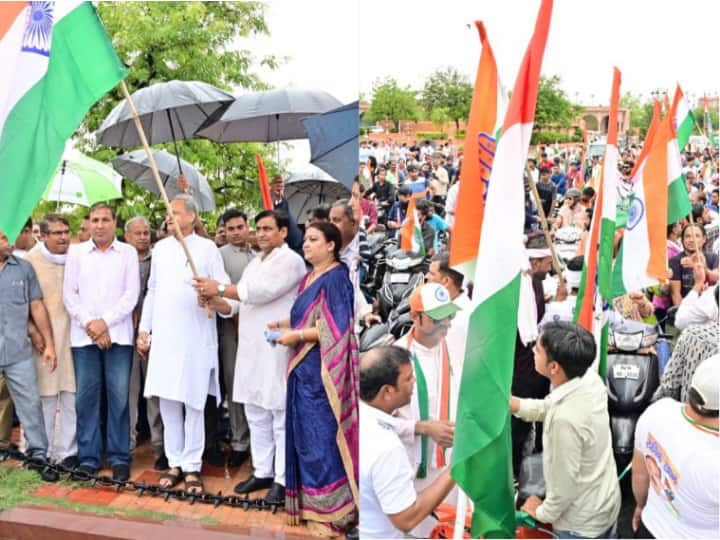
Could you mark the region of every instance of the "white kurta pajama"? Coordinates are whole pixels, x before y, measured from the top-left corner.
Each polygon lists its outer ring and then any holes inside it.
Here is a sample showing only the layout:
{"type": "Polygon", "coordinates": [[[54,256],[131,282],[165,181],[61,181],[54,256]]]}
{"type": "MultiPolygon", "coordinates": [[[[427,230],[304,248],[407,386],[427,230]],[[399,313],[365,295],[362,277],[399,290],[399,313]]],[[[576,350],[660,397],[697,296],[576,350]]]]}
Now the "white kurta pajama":
{"type": "MultiPolygon", "coordinates": [[[[147,295],[144,302],[139,331],[151,332],[152,337],[144,396],[149,397],[156,396],[160,398],[161,414],[165,428],[164,436],[165,450],[171,467],[180,467],[186,471],[200,471],[204,446],[204,431],[203,412],[208,394],[219,397],[217,332],[215,316],[208,318],[206,309],[198,306],[198,296],[193,288],[192,273],[181,245],[173,236],[157,243],[153,252],[147,295]],[[182,408],[179,404],[184,404],[185,414],[183,422],[182,408]]],[[[192,234],[184,238],[200,276],[224,283],[229,282],[219,250],[211,240],[192,234]]]]}
{"type": "Polygon", "coordinates": [[[290,348],[279,345],[273,347],[266,341],[264,333],[268,323],[288,319],[302,278],[306,273],[306,265],[299,255],[284,244],[265,256],[258,256],[249,263],[237,285],[240,302],[233,306],[233,313],[238,312],[238,343],[233,392],[233,401],[245,404],[245,411],[250,431],[251,450],[256,478],[272,478],[281,485],[285,485],[285,436],[286,372],[291,353],[290,348]]]}

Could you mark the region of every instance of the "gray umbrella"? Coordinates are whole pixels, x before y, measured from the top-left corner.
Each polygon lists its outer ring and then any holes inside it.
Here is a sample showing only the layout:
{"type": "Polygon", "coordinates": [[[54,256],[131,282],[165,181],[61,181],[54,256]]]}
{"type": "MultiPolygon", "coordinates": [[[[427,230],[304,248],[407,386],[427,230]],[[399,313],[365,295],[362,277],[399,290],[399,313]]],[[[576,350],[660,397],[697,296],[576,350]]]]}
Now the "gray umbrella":
{"type": "Polygon", "coordinates": [[[218,142],[278,142],[282,140],[301,139],[308,138],[301,119],[315,114],[319,114],[336,108],[342,105],[338,100],[326,92],[319,90],[304,90],[291,88],[250,93],[239,96],[226,110],[216,112],[208,122],[197,131],[196,135],[218,142]]]}
{"type": "Polygon", "coordinates": [[[322,204],[331,204],[337,200],[350,197],[350,192],[346,187],[319,169],[315,169],[307,172],[295,173],[285,180],[284,196],[288,201],[291,213],[297,217],[298,224],[306,221],[308,211],[322,204]]]}
{"type": "MultiPolygon", "coordinates": [[[[154,179],[147,155],[143,149],[119,155],[111,162],[114,169],[128,179],[151,192],[159,195],[159,190],[154,179]]],[[[188,162],[181,160],[183,172],[191,190],[192,195],[200,210],[207,211],[216,211],[216,206],[213,192],[206,179],[199,171],[188,162]]],[[[177,177],[180,172],[176,157],[164,150],[153,150],[153,156],[157,165],[160,176],[169,198],[171,198],[180,193],[177,183],[177,177]]]]}
{"type": "MultiPolygon", "coordinates": [[[[197,130],[212,114],[225,107],[235,99],[232,95],[207,83],[198,81],[172,81],[155,84],[137,91],[131,96],[150,145],[192,138],[197,130]]],[[[103,122],[96,134],[98,142],[111,147],[132,147],[141,145],[127,101],[122,101],[111,112],[103,122]]],[[[175,153],[179,156],[176,144],[175,153]]]]}

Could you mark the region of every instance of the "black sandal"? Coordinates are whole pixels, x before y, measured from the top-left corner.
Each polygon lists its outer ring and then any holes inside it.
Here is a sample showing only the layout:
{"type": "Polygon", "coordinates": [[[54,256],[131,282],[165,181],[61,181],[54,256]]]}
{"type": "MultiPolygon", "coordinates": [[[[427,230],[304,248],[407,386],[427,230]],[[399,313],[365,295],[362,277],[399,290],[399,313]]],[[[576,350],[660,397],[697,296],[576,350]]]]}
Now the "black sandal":
{"type": "Polygon", "coordinates": [[[200,471],[191,471],[185,473],[185,488],[186,492],[190,495],[201,495],[204,491],[204,484],[200,475],[200,471]],[[188,476],[196,477],[196,479],[188,480],[188,476]],[[193,488],[199,488],[199,491],[193,490],[193,488]]]}
{"type": "Polygon", "coordinates": [[[167,489],[171,489],[175,487],[183,478],[183,473],[180,467],[173,467],[167,472],[162,474],[159,479],[160,481],[167,480],[171,483],[163,486],[161,483],[161,487],[167,489]],[[173,473],[172,470],[177,470],[177,473],[173,473]]]}

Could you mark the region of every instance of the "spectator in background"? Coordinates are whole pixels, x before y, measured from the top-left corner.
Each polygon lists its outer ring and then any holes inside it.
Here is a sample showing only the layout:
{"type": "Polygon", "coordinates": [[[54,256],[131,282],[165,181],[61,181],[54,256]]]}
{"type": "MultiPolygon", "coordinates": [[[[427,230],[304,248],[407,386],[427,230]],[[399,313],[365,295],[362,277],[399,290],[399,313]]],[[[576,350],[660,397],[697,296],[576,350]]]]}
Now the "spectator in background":
{"type": "Polygon", "coordinates": [[[553,164],[552,168],[552,172],[551,181],[556,185],[558,192],[563,196],[567,190],[566,177],[565,173],[561,170],[559,164],[553,164]]]}
{"type": "Polygon", "coordinates": [[[13,256],[21,258],[25,258],[27,255],[38,243],[33,234],[33,223],[32,218],[29,218],[18,235],[14,245],[13,256]]]}
{"type": "Polygon", "coordinates": [[[362,212],[367,235],[368,234],[372,234],[376,230],[378,223],[378,211],[374,203],[366,198],[365,194],[367,193],[365,187],[360,183],[358,187],[360,194],[360,205],[362,212]]]}
{"type": "Polygon", "coordinates": [[[274,176],[270,185],[270,190],[273,203],[273,209],[278,210],[283,210],[288,216],[290,221],[288,231],[287,243],[291,249],[301,254],[303,239],[302,233],[297,224],[296,218],[290,211],[289,203],[284,196],[284,182],[282,176],[278,174],[274,176]]]}
{"type": "Polygon", "coordinates": [[[309,209],[306,223],[306,227],[315,223],[324,222],[329,222],[329,206],[325,205],[320,205],[320,206],[313,208],[310,211],[309,209]]]}
{"type": "Polygon", "coordinates": [[[78,233],[78,242],[84,242],[88,241],[91,237],[90,220],[88,215],[82,221],[79,228],[78,233]]]}

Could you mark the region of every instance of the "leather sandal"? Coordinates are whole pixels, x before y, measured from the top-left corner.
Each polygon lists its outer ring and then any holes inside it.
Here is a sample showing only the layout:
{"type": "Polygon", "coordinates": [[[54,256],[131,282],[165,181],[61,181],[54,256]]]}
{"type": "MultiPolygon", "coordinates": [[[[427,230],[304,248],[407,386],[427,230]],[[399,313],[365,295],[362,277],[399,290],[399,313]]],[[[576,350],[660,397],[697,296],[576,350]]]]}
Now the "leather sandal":
{"type": "Polygon", "coordinates": [[[167,472],[162,474],[159,479],[160,481],[165,480],[169,481],[169,484],[161,486],[167,489],[174,488],[183,478],[183,473],[180,467],[173,467],[167,472]],[[178,473],[172,473],[177,469],[178,473]]]}
{"type": "Polygon", "coordinates": [[[185,473],[185,489],[188,494],[194,495],[198,495],[204,492],[204,484],[200,475],[200,471],[191,471],[185,473]],[[195,478],[193,479],[188,479],[188,476],[195,478]]]}

